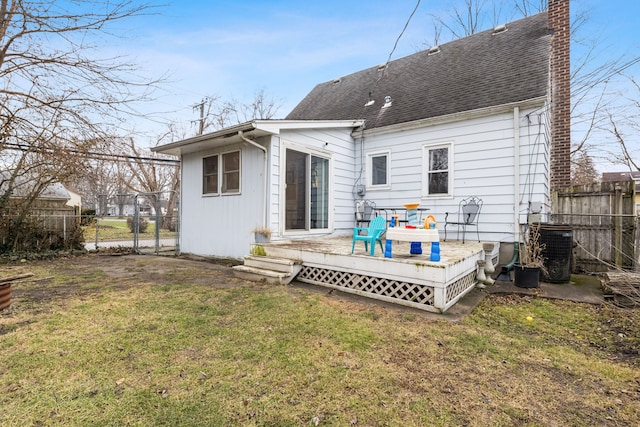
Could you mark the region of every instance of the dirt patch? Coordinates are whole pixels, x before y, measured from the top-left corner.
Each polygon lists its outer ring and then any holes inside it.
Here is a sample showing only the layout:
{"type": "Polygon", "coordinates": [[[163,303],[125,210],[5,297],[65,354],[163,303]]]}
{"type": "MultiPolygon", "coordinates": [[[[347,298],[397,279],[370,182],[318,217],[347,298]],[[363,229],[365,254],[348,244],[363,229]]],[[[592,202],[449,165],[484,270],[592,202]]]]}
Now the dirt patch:
{"type": "Polygon", "coordinates": [[[72,296],[79,297],[86,297],[100,292],[102,286],[119,289],[126,289],[141,283],[152,283],[158,285],[174,283],[189,283],[225,287],[232,287],[244,282],[236,278],[226,262],[221,264],[184,258],[141,255],[119,255],[89,254],[87,255],[24,263],[0,268],[0,277],[18,272],[33,271],[37,273],[33,278],[16,284],[13,288],[12,299],[21,299],[33,303],[39,303],[65,299],[72,296]],[[98,283],[100,286],[84,286],[88,283],[98,283]]]}

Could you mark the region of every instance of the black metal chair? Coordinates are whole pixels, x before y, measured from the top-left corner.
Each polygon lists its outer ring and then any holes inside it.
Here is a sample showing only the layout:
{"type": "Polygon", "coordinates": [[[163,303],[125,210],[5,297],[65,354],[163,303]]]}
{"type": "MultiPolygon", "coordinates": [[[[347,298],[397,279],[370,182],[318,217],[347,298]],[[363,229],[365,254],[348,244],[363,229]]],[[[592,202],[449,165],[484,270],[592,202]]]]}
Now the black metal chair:
{"type": "Polygon", "coordinates": [[[445,235],[444,242],[447,238],[447,226],[451,225],[458,227],[457,232],[457,240],[459,240],[459,236],[460,228],[462,228],[463,234],[463,243],[465,243],[466,231],[467,227],[476,227],[478,242],[480,242],[478,226],[478,221],[482,206],[482,200],[475,196],[471,196],[460,201],[457,216],[457,220],[449,219],[449,212],[445,212],[445,223],[444,227],[445,235]]]}

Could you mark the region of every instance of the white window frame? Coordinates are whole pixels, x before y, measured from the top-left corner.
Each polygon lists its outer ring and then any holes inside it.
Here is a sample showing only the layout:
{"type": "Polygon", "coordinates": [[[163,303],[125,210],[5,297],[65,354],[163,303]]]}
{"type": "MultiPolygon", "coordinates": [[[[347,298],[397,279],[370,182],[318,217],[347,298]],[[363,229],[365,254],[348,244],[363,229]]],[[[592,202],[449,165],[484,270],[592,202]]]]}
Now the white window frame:
{"type": "Polygon", "coordinates": [[[202,196],[207,197],[224,196],[237,195],[241,194],[242,178],[242,153],[240,149],[236,149],[204,156],[202,159],[202,196]],[[218,167],[217,174],[217,186],[216,191],[209,192],[205,192],[204,180],[205,176],[204,172],[204,159],[217,157],[217,163],[218,167]],[[233,189],[233,191],[223,191],[223,181],[225,173],[236,172],[238,173],[238,189],[233,189]],[[225,164],[223,158],[228,155],[233,153],[238,153],[238,171],[224,171],[223,168],[225,164]]]}
{"type": "Polygon", "coordinates": [[[453,186],[454,184],[454,142],[447,142],[445,143],[441,143],[427,144],[423,145],[422,166],[422,197],[434,199],[437,198],[452,198],[454,190],[453,186]],[[429,154],[431,150],[437,149],[441,149],[445,147],[448,151],[448,168],[446,171],[448,172],[447,189],[447,193],[443,193],[429,194],[429,154]]]}
{"type": "Polygon", "coordinates": [[[381,151],[370,152],[366,154],[366,180],[367,184],[366,188],[369,190],[386,190],[391,188],[391,182],[390,184],[391,176],[390,172],[391,168],[391,150],[385,150],[381,151]],[[374,185],[373,182],[373,159],[379,157],[385,156],[387,161],[386,166],[386,183],[374,185]]]}
{"type": "Polygon", "coordinates": [[[220,193],[220,154],[213,154],[208,156],[204,156],[202,159],[202,195],[205,197],[218,196],[220,193]],[[205,191],[205,168],[204,164],[206,159],[210,159],[216,157],[217,169],[216,174],[217,178],[216,187],[215,191],[205,191]]]}
{"type": "Polygon", "coordinates": [[[242,159],[241,150],[232,150],[220,153],[220,162],[219,169],[220,173],[219,180],[220,190],[220,194],[224,196],[227,195],[237,195],[241,193],[242,173],[242,159]],[[234,173],[237,172],[238,176],[238,187],[236,191],[236,189],[224,191],[223,185],[225,174],[230,173],[234,173]],[[226,171],[224,169],[225,164],[224,157],[228,155],[234,153],[238,153],[238,168],[236,172],[236,170],[226,171]]]}

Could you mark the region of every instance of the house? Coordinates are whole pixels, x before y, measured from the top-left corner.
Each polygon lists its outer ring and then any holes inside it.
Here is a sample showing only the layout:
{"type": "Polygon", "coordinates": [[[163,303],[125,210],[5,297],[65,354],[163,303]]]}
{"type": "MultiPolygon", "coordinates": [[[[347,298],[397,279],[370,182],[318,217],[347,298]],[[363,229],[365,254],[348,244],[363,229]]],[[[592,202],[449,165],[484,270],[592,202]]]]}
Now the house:
{"type": "Polygon", "coordinates": [[[483,201],[479,230],[482,241],[511,243],[519,240],[521,224],[526,223],[531,205],[544,216],[550,211],[550,190],[569,185],[569,1],[550,0],[548,11],[317,85],[283,120],[255,120],[199,136],[158,146],[153,151],[179,156],[181,163],[181,251],[201,255],[240,258],[249,253],[254,227],[269,227],[275,240],[308,238],[352,233],[357,203],[366,200],[381,206],[401,207],[404,203],[419,202],[441,224],[447,212],[456,212],[462,198],[478,195],[483,201]]]}
{"type": "Polygon", "coordinates": [[[640,171],[627,171],[623,172],[606,172],[602,174],[602,182],[630,181],[628,180],[634,181],[635,185],[634,202],[635,200],[635,211],[636,215],[640,215],[640,171]]]}
{"type": "Polygon", "coordinates": [[[67,206],[73,207],[77,215],[80,215],[82,208],[82,196],[77,190],[73,189],[68,186],[65,186],[67,191],[69,195],[69,199],[66,203],[66,207],[67,206]]]}
{"type": "Polygon", "coordinates": [[[41,190],[36,195],[36,189],[40,184],[34,176],[27,174],[23,174],[16,177],[11,176],[11,170],[0,171],[0,194],[9,193],[8,196],[11,203],[9,203],[7,213],[12,214],[17,212],[17,206],[26,201],[30,202],[29,210],[32,214],[43,215],[73,215],[75,211],[74,207],[69,204],[72,200],[71,191],[61,183],[54,182],[41,186],[41,190]]]}
{"type": "Polygon", "coordinates": [[[0,171],[0,193],[4,194],[6,198],[1,217],[3,226],[0,230],[0,251],[42,250],[49,249],[74,248],[78,243],[76,231],[79,224],[76,208],[67,204],[71,199],[70,193],[64,185],[58,182],[53,182],[46,184],[38,183],[37,175],[23,174],[13,177],[10,171],[0,171]]]}
{"type": "Polygon", "coordinates": [[[151,200],[148,200],[148,197],[142,196],[137,197],[134,195],[125,194],[127,195],[117,195],[105,198],[105,204],[104,211],[99,213],[108,216],[128,217],[136,215],[136,204],[138,209],[139,214],[143,216],[150,216],[155,215],[155,209],[151,200]]]}

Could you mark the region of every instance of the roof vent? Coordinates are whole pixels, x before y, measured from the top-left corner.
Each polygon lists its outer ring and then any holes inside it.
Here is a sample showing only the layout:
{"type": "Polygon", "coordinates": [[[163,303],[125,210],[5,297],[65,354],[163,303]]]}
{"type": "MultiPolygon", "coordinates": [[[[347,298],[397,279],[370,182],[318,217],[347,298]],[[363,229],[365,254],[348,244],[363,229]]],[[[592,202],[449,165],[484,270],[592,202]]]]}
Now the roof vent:
{"type": "Polygon", "coordinates": [[[504,24],[494,27],[492,35],[495,35],[506,32],[507,31],[507,27],[506,24],[504,24]]]}
{"type": "Polygon", "coordinates": [[[387,67],[387,63],[383,64],[382,64],[378,66],[377,71],[384,71],[387,67]]]}
{"type": "Polygon", "coordinates": [[[371,99],[363,106],[367,107],[373,105],[375,102],[375,100],[371,99]]]}
{"type": "Polygon", "coordinates": [[[341,80],[342,79],[338,78],[333,80],[333,84],[337,84],[341,82],[341,80]]]}
{"type": "Polygon", "coordinates": [[[428,49],[428,55],[433,55],[439,53],[441,50],[439,44],[428,49]]]}
{"type": "Polygon", "coordinates": [[[386,108],[391,106],[392,104],[392,100],[391,96],[385,96],[385,103],[382,107],[382,108],[386,108]]]}

